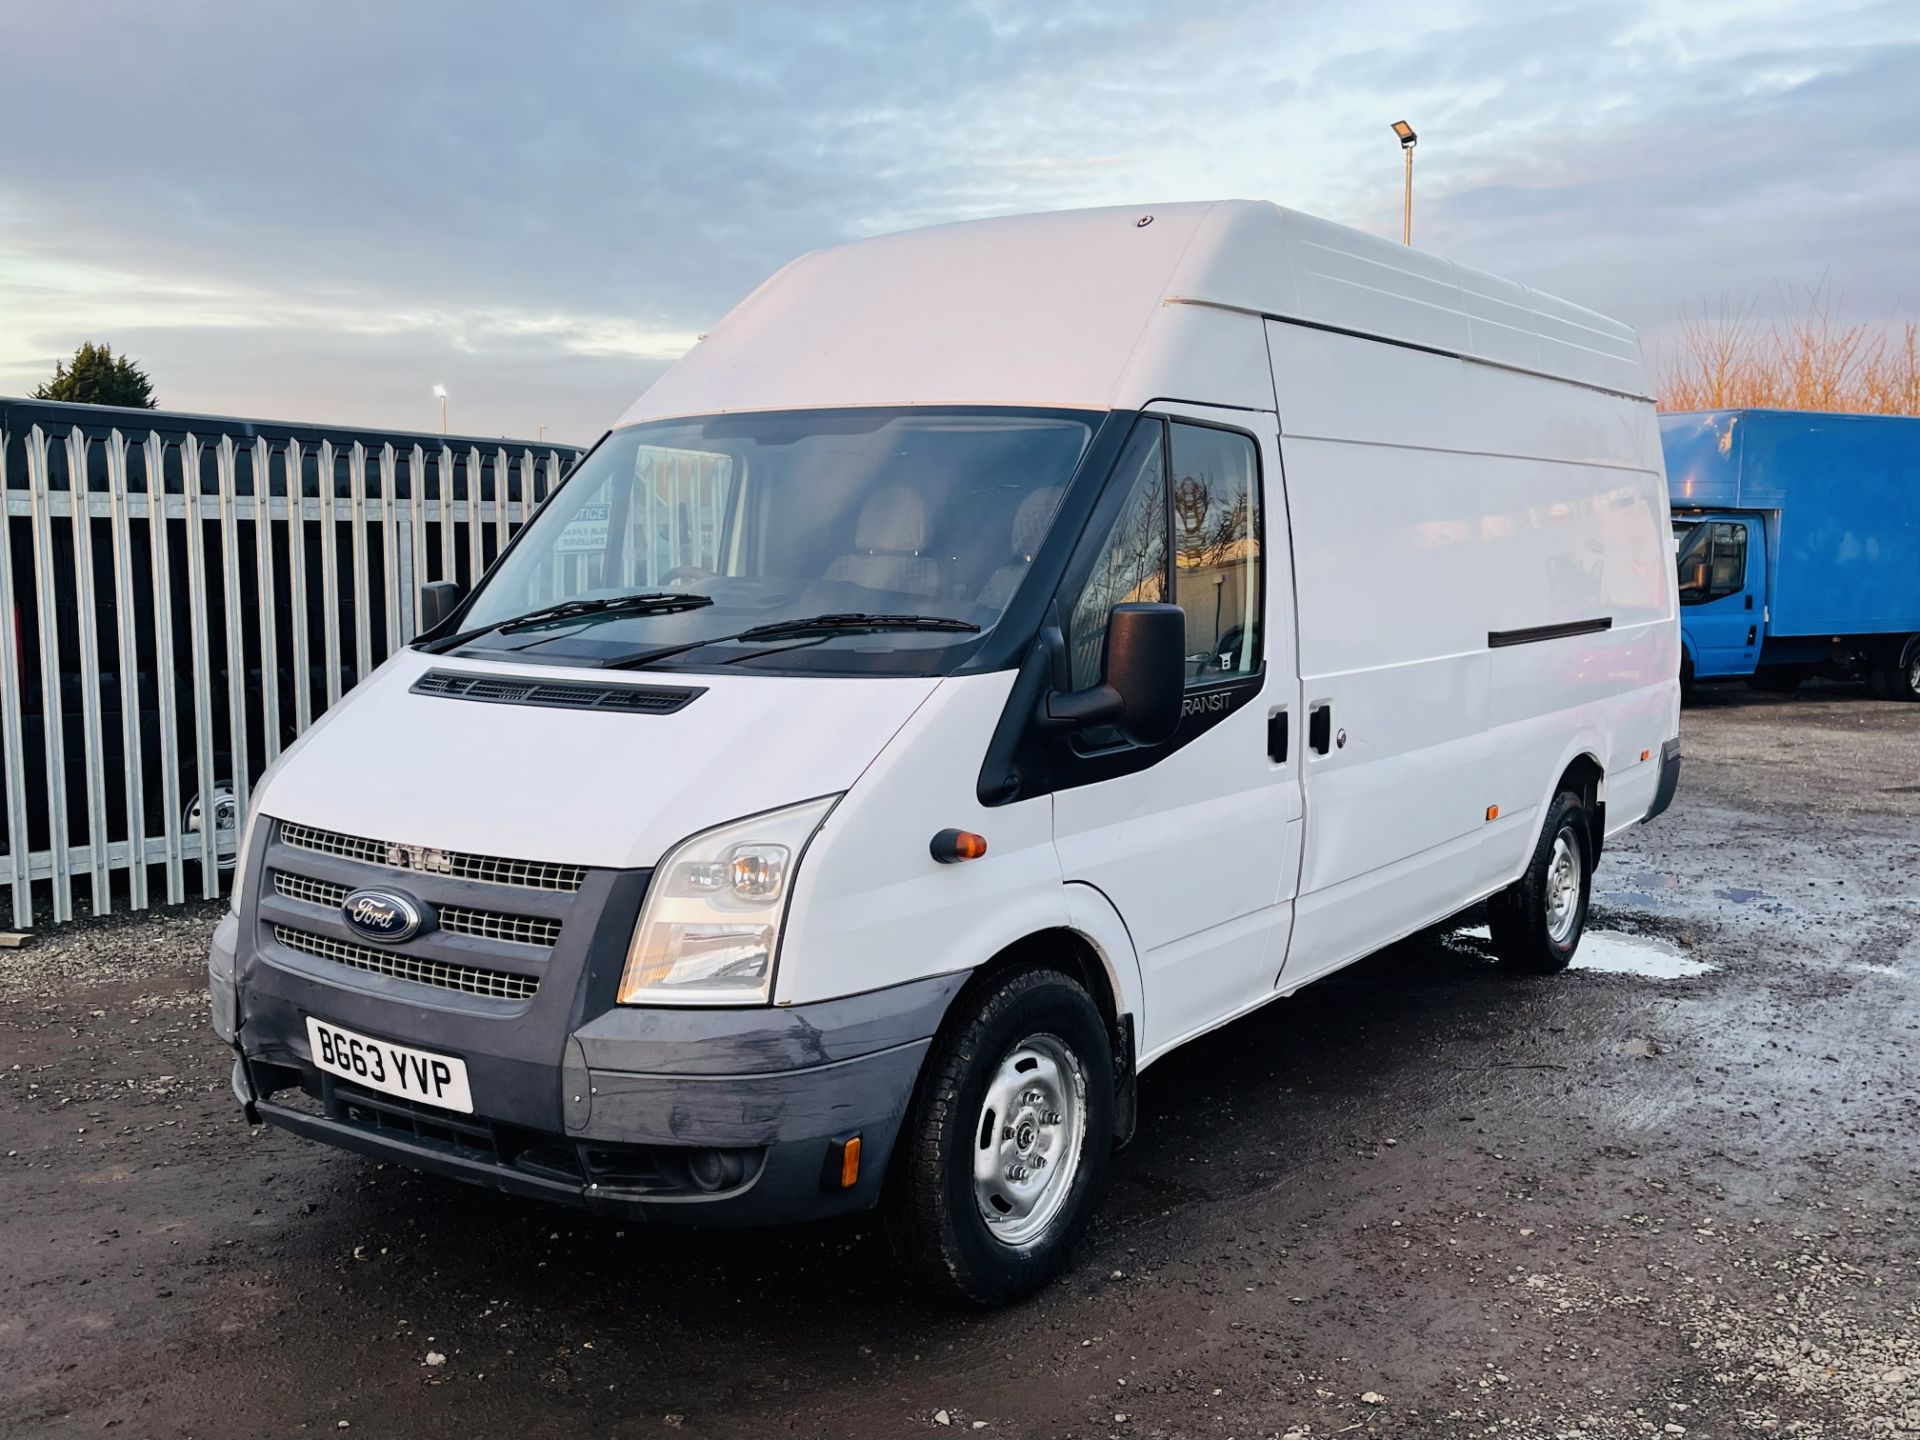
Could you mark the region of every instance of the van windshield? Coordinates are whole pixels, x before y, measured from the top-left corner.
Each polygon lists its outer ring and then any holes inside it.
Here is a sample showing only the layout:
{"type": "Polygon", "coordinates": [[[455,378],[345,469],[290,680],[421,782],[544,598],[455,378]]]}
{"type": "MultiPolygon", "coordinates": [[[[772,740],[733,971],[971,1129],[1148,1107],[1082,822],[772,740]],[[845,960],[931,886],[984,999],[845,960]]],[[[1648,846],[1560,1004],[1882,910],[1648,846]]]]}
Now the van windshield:
{"type": "Polygon", "coordinates": [[[940,674],[972,652],[1012,599],[1098,422],[1098,415],[1052,410],[914,407],[733,414],[652,422],[613,432],[583,461],[486,579],[459,622],[462,653],[587,665],[658,665],[940,674]],[[839,623],[746,640],[740,633],[824,617],[839,623]],[[872,629],[845,622],[846,616],[881,617],[872,629]]]}

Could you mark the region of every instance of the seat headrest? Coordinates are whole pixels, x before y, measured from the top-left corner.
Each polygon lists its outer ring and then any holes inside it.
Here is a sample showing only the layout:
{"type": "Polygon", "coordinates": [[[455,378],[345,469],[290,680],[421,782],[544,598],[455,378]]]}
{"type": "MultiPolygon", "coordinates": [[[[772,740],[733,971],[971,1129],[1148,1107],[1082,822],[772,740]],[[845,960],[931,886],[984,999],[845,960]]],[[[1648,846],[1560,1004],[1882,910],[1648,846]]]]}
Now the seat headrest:
{"type": "Polygon", "coordinates": [[[1016,511],[1012,527],[1011,546],[1013,552],[1030,561],[1044,536],[1048,524],[1057,508],[1062,491],[1060,486],[1038,488],[1025,497],[1016,511]]]}
{"type": "Polygon", "coordinates": [[[879,489],[865,501],[857,519],[854,546],[861,551],[907,553],[919,553],[927,543],[927,520],[926,507],[918,494],[909,488],[895,485],[879,489]]]}

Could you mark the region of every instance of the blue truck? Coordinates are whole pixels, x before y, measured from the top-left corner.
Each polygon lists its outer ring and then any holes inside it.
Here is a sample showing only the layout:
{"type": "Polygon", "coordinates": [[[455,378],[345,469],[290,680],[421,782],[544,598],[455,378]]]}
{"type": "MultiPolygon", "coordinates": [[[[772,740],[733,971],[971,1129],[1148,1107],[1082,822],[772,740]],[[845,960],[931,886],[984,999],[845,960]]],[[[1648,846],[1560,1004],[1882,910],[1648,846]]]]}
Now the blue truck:
{"type": "Polygon", "coordinates": [[[1660,421],[1671,501],[1683,632],[1682,686],[1688,692],[1696,681],[1744,679],[1756,689],[1789,692],[1814,675],[1867,679],[1878,697],[1920,701],[1920,418],[1745,409],[1667,414],[1660,421]]]}

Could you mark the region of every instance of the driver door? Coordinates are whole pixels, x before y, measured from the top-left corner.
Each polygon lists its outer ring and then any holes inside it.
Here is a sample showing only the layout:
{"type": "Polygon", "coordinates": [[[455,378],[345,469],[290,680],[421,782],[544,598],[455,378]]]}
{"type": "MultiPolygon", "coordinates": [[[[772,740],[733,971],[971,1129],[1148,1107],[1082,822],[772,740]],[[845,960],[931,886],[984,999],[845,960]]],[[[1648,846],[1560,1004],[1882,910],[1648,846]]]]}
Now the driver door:
{"type": "Polygon", "coordinates": [[[1152,408],[1133,432],[1059,597],[1076,689],[1098,682],[1107,613],[1121,601],[1172,601],[1187,614],[1187,677],[1182,719],[1173,739],[1157,746],[1133,746],[1111,730],[1083,733],[1055,770],[1054,835],[1064,877],[1102,890],[1124,918],[1141,961],[1146,999],[1140,1044],[1143,1059],[1270,996],[1285,950],[1299,871],[1302,822],[1297,672],[1290,558],[1275,416],[1170,403],[1152,408]]]}
{"type": "Polygon", "coordinates": [[[1750,676],[1757,666],[1763,617],[1757,596],[1763,591],[1764,544],[1757,516],[1717,515],[1707,517],[1679,559],[1682,621],[1694,645],[1697,677],[1750,676]]]}

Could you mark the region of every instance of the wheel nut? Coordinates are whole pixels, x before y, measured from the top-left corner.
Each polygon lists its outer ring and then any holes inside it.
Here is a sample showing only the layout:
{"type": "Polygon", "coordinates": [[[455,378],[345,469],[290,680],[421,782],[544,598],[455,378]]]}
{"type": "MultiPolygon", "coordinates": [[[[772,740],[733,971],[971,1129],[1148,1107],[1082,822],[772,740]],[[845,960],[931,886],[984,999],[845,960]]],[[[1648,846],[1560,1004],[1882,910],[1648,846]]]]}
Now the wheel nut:
{"type": "Polygon", "coordinates": [[[1006,1173],[1009,1180],[1018,1183],[1026,1180],[1030,1173],[1026,1165],[1016,1164],[1008,1167],[1006,1173]]]}
{"type": "Polygon", "coordinates": [[[1034,1168],[1043,1168],[1047,1163],[1045,1155],[1037,1153],[1031,1157],[1031,1162],[1034,1168]]]}
{"type": "Polygon", "coordinates": [[[1049,1125],[1056,1125],[1062,1122],[1062,1117],[1059,1112],[1050,1110],[1044,1113],[1042,1117],[1042,1123],[1049,1125]]]}

